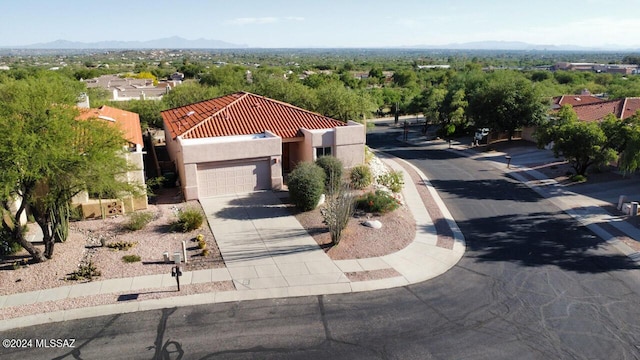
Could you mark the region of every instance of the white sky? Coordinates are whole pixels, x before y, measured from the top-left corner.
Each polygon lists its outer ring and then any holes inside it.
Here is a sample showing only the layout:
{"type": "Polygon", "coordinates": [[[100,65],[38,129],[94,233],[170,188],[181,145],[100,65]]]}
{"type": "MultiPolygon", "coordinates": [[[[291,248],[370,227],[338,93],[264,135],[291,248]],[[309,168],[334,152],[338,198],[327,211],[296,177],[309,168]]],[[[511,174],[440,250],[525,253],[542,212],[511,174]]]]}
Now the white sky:
{"type": "Polygon", "coordinates": [[[640,0],[583,1],[519,0],[398,0],[392,1],[370,0],[325,0],[321,1],[263,0],[228,1],[206,0],[114,0],[104,1],[82,0],[8,0],[2,6],[2,20],[0,24],[0,46],[24,45],[52,41],[60,39],[85,42],[113,40],[150,40],[177,35],[189,39],[205,38],[258,47],[381,47],[444,44],[477,41],[519,41],[544,45],[576,45],[594,47],[614,44],[626,47],[640,47],[640,0]]]}

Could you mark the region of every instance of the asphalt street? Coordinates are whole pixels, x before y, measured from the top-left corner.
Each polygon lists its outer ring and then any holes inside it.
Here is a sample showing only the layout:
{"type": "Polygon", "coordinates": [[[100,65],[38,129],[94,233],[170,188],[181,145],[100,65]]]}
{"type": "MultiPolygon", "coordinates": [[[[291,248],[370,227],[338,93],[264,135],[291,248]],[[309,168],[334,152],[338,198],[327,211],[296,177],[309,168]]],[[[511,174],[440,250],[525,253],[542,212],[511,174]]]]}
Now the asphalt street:
{"type": "Polygon", "coordinates": [[[461,261],[444,275],[423,283],[389,290],[348,294],[254,301],[179,308],[103,317],[43,325],[4,332],[0,337],[15,339],[75,339],[74,348],[52,348],[0,349],[1,359],[385,359],[640,359],[640,272],[637,265],[605,244],[550,203],[519,183],[482,163],[438,147],[410,147],[396,141],[397,131],[380,126],[368,135],[369,145],[410,161],[426,173],[456,220],[466,239],[467,251],[461,261]]]}

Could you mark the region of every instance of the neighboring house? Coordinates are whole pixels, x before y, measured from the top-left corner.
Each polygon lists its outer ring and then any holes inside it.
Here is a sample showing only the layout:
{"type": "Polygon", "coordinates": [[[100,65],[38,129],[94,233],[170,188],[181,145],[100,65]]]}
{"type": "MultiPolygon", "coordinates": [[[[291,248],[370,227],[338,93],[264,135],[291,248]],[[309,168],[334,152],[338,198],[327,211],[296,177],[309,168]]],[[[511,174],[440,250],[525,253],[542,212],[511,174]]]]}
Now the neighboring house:
{"type": "Polygon", "coordinates": [[[552,70],[579,71],[591,71],[599,73],[606,73],[631,74],[637,74],[638,72],[639,66],[634,64],[609,64],[587,63],[557,62],[552,68],[552,70]]]}
{"type": "Polygon", "coordinates": [[[616,100],[612,100],[590,104],[586,104],[573,106],[573,109],[576,113],[580,121],[600,121],[609,114],[614,114],[616,118],[622,120],[633,116],[640,108],[640,98],[636,97],[626,98],[616,100]]]}
{"type": "Polygon", "coordinates": [[[161,112],[164,121],[167,149],[176,166],[185,199],[189,200],[219,195],[269,189],[280,189],[283,184],[283,173],[287,173],[300,161],[313,161],[321,155],[334,155],[348,168],[364,162],[365,127],[355,121],[346,123],[275,100],[245,92],[238,92],[232,94],[161,112]]]}
{"type": "Polygon", "coordinates": [[[142,100],[159,100],[174,87],[182,81],[180,80],[174,80],[167,82],[160,82],[155,86],[152,79],[147,79],[123,78],[116,75],[104,75],[97,78],[82,80],[88,88],[102,88],[110,92],[111,96],[110,100],[117,101],[142,100]]]}
{"type": "Polygon", "coordinates": [[[184,74],[180,72],[174,72],[169,78],[171,81],[175,81],[181,83],[184,79],[184,74]]]}
{"type": "Polygon", "coordinates": [[[563,105],[570,105],[574,107],[579,105],[599,103],[607,101],[599,97],[592,95],[589,91],[585,90],[579,95],[564,95],[553,98],[552,110],[560,109],[563,105]]]}
{"type": "MultiPolygon", "coordinates": [[[[141,184],[145,184],[144,166],[143,157],[143,141],[139,118],[138,114],[104,105],[96,109],[89,109],[81,108],[78,119],[82,120],[93,119],[99,119],[105,121],[109,124],[118,128],[123,134],[127,142],[125,156],[129,163],[136,168],[126,174],[126,179],[130,182],[136,182],[141,184]]],[[[146,195],[137,198],[129,197],[122,199],[91,199],[88,193],[84,192],[76,196],[72,201],[72,205],[81,207],[84,217],[99,217],[102,213],[100,206],[104,206],[106,214],[113,214],[124,213],[147,208],[148,204],[146,195]]]]}
{"type": "MultiPolygon", "coordinates": [[[[608,101],[597,96],[592,95],[586,88],[580,95],[564,95],[555,97],[552,99],[551,110],[553,112],[559,110],[564,105],[571,105],[576,112],[580,111],[584,111],[584,115],[594,110],[592,109],[601,109],[595,112],[603,115],[597,119],[602,119],[608,112],[613,112],[613,107],[609,104],[620,102],[621,100],[608,101]]],[[[522,139],[533,142],[536,142],[534,135],[536,127],[523,127],[521,134],[522,139]]],[[[583,119],[591,119],[592,116],[587,116],[583,119]]],[[[583,120],[580,116],[578,113],[578,119],[583,120]]]]}

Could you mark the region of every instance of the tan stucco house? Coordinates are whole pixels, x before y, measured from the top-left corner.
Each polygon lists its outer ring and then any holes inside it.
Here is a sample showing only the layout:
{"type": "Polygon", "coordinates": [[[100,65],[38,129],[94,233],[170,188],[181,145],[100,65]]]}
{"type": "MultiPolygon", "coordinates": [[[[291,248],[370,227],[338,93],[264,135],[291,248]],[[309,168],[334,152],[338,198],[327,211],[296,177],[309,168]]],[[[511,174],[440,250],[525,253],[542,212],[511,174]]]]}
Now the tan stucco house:
{"type": "Polygon", "coordinates": [[[239,92],[168,110],[162,111],[167,147],[170,158],[175,164],[185,199],[189,200],[219,195],[282,188],[283,174],[289,171],[298,163],[304,161],[314,161],[318,156],[333,155],[340,159],[347,168],[364,162],[365,129],[363,125],[355,122],[346,123],[275,100],[247,92],[239,92]]]}
{"type": "MultiPolygon", "coordinates": [[[[134,169],[125,174],[127,182],[145,185],[145,180],[143,156],[143,138],[138,114],[104,105],[98,108],[81,108],[78,119],[82,120],[91,119],[96,119],[104,121],[120,130],[126,142],[124,155],[128,162],[134,169]]],[[[85,218],[99,217],[103,215],[117,215],[148,208],[148,200],[146,194],[137,197],[127,196],[121,199],[92,199],[87,192],[83,192],[72,198],[72,206],[80,207],[85,218]]]]}

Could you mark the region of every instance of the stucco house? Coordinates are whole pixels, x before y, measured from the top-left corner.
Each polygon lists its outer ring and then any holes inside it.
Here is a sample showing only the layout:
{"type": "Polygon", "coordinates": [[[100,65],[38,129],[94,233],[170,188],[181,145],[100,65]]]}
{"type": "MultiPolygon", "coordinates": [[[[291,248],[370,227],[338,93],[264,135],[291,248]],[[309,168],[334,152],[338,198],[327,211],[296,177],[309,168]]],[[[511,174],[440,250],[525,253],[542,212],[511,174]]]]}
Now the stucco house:
{"type": "Polygon", "coordinates": [[[164,123],[167,148],[170,158],[175,164],[185,199],[189,200],[219,195],[281,188],[283,184],[283,174],[293,169],[296,164],[303,161],[313,161],[321,155],[334,155],[348,168],[364,162],[365,129],[363,125],[352,121],[345,123],[283,102],[246,92],[238,92],[161,112],[164,123]]]}
{"type": "Polygon", "coordinates": [[[101,88],[107,90],[111,96],[110,100],[115,101],[144,100],[159,100],[173,88],[182,82],[182,80],[174,80],[159,82],[155,85],[153,80],[148,79],[123,78],[116,75],[104,75],[92,79],[80,80],[86,84],[87,88],[101,88]]]}
{"type": "MultiPolygon", "coordinates": [[[[132,183],[136,182],[140,184],[145,184],[143,153],[143,140],[139,116],[138,114],[104,105],[98,108],[80,108],[79,120],[96,119],[105,121],[112,126],[117,127],[122,133],[127,143],[122,145],[128,150],[123,154],[127,160],[135,169],[130,171],[126,175],[126,180],[132,183]]],[[[72,200],[72,206],[81,207],[83,216],[87,218],[98,217],[103,213],[110,215],[121,214],[137,210],[146,209],[148,206],[148,200],[146,195],[135,197],[126,197],[122,199],[92,199],[88,193],[84,192],[75,196],[72,200]],[[103,209],[99,209],[102,205],[103,209]]]]}

